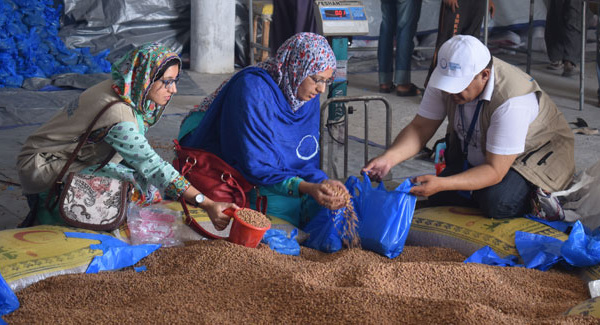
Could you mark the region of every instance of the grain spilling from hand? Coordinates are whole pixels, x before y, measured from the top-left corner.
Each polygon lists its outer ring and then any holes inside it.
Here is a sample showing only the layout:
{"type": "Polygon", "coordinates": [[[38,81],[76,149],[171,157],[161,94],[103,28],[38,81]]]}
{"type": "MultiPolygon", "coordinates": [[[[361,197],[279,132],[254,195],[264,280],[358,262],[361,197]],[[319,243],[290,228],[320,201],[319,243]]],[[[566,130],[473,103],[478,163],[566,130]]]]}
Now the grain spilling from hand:
{"type": "Polygon", "coordinates": [[[598,319],[591,316],[563,316],[563,312],[589,298],[586,284],[573,275],[551,270],[546,272],[522,268],[509,268],[462,263],[466,257],[451,249],[406,246],[402,254],[391,260],[372,252],[347,248],[331,255],[302,247],[301,256],[290,256],[276,253],[263,244],[252,249],[221,240],[195,242],[183,247],[162,248],[141,262],[148,270],[137,273],[130,268],[122,271],[56,276],[39,282],[17,293],[21,307],[3,318],[10,324],[295,324],[598,324],[598,319]]]}
{"type": "Polygon", "coordinates": [[[236,214],[238,218],[247,223],[255,227],[260,228],[268,228],[271,224],[270,220],[263,214],[257,211],[251,209],[243,208],[236,210],[236,214]]]}
{"type": "MultiPolygon", "coordinates": [[[[341,229],[339,234],[342,239],[344,246],[351,248],[360,248],[360,238],[358,234],[358,219],[352,203],[352,196],[344,189],[338,186],[334,186],[330,184],[324,184],[327,188],[334,192],[337,197],[341,197],[345,203],[344,207],[345,207],[341,229]]],[[[327,206],[328,209],[332,210],[333,206],[327,206]]]]}

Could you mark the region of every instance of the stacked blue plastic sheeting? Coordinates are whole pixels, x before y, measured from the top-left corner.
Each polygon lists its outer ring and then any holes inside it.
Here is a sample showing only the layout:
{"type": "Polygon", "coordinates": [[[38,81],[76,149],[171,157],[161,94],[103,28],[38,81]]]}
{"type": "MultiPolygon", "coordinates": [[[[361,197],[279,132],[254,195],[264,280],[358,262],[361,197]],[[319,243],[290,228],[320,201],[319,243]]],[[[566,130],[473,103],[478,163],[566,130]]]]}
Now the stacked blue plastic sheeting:
{"type": "Polygon", "coordinates": [[[54,9],[52,0],[0,0],[0,87],[20,87],[25,79],[33,77],[47,78],[55,74],[70,73],[110,73],[110,63],[105,59],[110,50],[106,50],[94,56],[90,53],[89,48],[68,49],[58,36],[59,22],[61,7],[54,9]]]}

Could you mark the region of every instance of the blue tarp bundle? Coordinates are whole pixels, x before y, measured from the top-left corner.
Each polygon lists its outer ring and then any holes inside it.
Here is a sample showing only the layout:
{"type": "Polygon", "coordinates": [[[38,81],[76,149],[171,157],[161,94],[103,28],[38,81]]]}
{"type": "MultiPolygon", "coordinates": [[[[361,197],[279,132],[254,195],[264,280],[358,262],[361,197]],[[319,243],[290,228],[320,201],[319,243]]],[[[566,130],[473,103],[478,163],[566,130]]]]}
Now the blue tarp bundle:
{"type": "Polygon", "coordinates": [[[105,59],[110,50],[106,50],[94,56],[90,53],[89,48],[68,49],[58,35],[60,12],[61,8],[54,8],[53,0],[0,0],[0,87],[20,87],[25,79],[34,77],[47,78],[55,74],[70,73],[110,73],[110,63],[105,59]]]}
{"type": "Polygon", "coordinates": [[[568,239],[564,242],[558,239],[546,236],[517,231],[515,234],[515,245],[524,264],[518,264],[518,257],[511,255],[504,258],[499,257],[489,246],[485,246],[471,255],[465,262],[468,263],[478,263],[491,265],[512,266],[517,266],[531,268],[545,271],[558,263],[571,267],[587,267],[600,264],[600,233],[597,231],[592,232],[584,227],[580,221],[576,221],[572,226],[568,239]]]}

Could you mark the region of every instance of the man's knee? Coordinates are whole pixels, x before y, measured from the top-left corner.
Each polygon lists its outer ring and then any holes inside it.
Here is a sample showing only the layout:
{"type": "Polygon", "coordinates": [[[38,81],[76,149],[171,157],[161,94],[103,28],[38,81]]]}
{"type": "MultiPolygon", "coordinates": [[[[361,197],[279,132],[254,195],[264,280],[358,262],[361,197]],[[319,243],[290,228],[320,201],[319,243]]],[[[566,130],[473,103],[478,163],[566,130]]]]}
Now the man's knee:
{"type": "Polygon", "coordinates": [[[490,218],[509,218],[520,217],[529,212],[529,197],[525,192],[520,195],[515,195],[515,193],[509,192],[500,193],[496,191],[483,191],[477,199],[478,206],[484,215],[490,218]]]}

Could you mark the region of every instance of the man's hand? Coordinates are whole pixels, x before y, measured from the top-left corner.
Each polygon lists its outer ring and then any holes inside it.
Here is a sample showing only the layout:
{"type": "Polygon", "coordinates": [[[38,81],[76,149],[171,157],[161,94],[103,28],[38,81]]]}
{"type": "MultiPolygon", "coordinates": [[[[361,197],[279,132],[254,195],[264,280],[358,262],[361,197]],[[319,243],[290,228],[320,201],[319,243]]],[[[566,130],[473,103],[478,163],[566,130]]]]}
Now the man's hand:
{"type": "Polygon", "coordinates": [[[230,221],[231,217],[223,213],[223,211],[229,208],[237,209],[239,208],[236,204],[232,203],[220,202],[215,202],[207,198],[206,198],[204,202],[199,206],[206,211],[212,223],[216,230],[220,231],[225,229],[228,225],[230,221]]]}
{"type": "Polygon", "coordinates": [[[439,177],[432,175],[427,175],[419,176],[413,179],[413,183],[419,184],[411,188],[411,193],[420,196],[430,196],[442,191],[448,191],[461,190],[470,191],[477,190],[498,184],[505,177],[518,155],[498,155],[487,152],[485,163],[469,169],[458,174],[446,177],[439,177]]]}
{"type": "Polygon", "coordinates": [[[459,7],[458,4],[458,0],[443,0],[444,4],[452,9],[452,11],[454,14],[459,7]]]}
{"type": "Polygon", "coordinates": [[[378,156],[368,162],[366,166],[361,169],[361,173],[367,173],[371,180],[380,182],[389,172],[392,167],[393,167],[393,163],[389,159],[384,156],[378,156]]]}
{"type": "Polygon", "coordinates": [[[438,177],[434,175],[421,175],[423,176],[418,176],[413,179],[412,182],[418,184],[411,188],[410,193],[411,193],[417,196],[422,196],[427,197],[435,194],[442,191],[446,190],[444,187],[445,185],[443,177],[438,177]]]}

